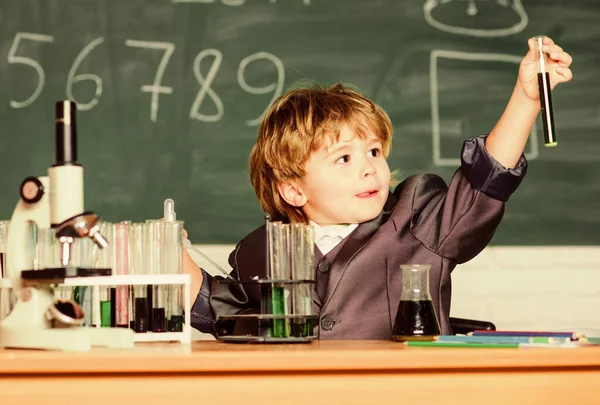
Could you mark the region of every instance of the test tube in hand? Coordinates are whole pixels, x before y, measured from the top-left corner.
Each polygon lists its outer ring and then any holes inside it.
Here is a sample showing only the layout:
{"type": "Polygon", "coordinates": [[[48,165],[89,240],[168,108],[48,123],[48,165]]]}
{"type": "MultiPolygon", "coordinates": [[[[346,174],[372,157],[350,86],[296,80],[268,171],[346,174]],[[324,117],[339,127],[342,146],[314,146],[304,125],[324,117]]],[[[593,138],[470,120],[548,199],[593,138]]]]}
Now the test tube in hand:
{"type": "Polygon", "coordinates": [[[547,68],[547,56],[542,49],[544,36],[536,36],[535,38],[536,47],[539,59],[538,60],[538,82],[540,97],[541,109],[541,113],[544,135],[544,142],[546,147],[552,147],[557,145],[557,139],[554,124],[552,103],[551,94],[551,87],[549,75],[547,68]]]}

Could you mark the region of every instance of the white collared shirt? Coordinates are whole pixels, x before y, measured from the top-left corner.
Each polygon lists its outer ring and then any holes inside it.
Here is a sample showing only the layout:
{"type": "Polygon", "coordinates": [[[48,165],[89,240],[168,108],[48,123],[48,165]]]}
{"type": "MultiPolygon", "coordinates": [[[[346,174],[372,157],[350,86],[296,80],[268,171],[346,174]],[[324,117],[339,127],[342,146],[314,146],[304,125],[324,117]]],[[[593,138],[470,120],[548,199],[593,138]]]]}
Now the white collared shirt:
{"type": "Polygon", "coordinates": [[[358,224],[350,224],[332,225],[320,226],[311,220],[310,223],[314,229],[314,237],[315,243],[323,255],[325,255],[333,249],[346,237],[355,230],[358,224]]]}

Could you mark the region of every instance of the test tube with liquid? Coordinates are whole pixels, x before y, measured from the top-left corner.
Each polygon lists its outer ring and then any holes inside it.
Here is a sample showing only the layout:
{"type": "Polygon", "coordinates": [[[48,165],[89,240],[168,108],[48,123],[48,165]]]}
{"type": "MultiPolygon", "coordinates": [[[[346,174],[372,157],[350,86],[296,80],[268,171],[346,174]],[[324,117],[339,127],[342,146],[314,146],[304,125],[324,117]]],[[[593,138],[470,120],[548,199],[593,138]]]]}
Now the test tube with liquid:
{"type": "MultiPolygon", "coordinates": [[[[146,244],[146,258],[147,262],[146,270],[148,274],[157,275],[162,274],[162,238],[164,225],[164,221],[160,220],[147,220],[146,244]]],[[[164,284],[151,286],[152,315],[150,321],[153,332],[166,332],[165,304],[166,294],[164,284]]]]}
{"type": "MultiPolygon", "coordinates": [[[[135,223],[131,225],[130,234],[130,274],[139,275],[145,274],[146,270],[146,265],[145,261],[146,257],[145,247],[146,239],[145,235],[148,225],[144,223],[135,223]]],[[[148,332],[148,308],[149,304],[148,300],[147,287],[144,285],[134,285],[132,289],[133,313],[133,328],[136,333],[143,333],[148,332]]]]}
{"type": "MultiPolygon", "coordinates": [[[[279,221],[274,221],[270,223],[271,229],[268,233],[270,250],[269,254],[269,258],[271,274],[270,278],[273,280],[285,280],[290,278],[289,273],[289,257],[288,253],[289,231],[290,229],[289,224],[284,225],[279,221]]],[[[287,315],[287,308],[286,286],[282,283],[274,283],[271,290],[272,310],[272,315],[287,315]]],[[[274,318],[273,322],[272,337],[285,337],[289,336],[287,325],[288,324],[285,318],[274,318]]]]}
{"type": "MultiPolygon", "coordinates": [[[[294,224],[291,231],[292,273],[292,279],[298,281],[309,281],[314,280],[314,236],[312,225],[294,224]]],[[[313,291],[314,284],[309,283],[299,283],[294,285],[292,298],[294,314],[306,316],[312,315],[313,291]]],[[[296,337],[307,337],[313,335],[313,320],[308,318],[295,318],[292,327],[292,334],[296,337]]]]}
{"type": "MultiPolygon", "coordinates": [[[[115,228],[112,223],[104,221],[100,223],[100,231],[107,241],[108,245],[105,249],[100,249],[94,246],[93,257],[94,267],[101,268],[110,268],[113,272],[110,274],[115,274],[114,257],[115,228]]],[[[107,286],[99,286],[100,315],[99,313],[101,327],[110,327],[114,325],[113,318],[113,305],[111,297],[111,287],[107,286]]]]}
{"type": "Polygon", "coordinates": [[[545,146],[552,147],[557,145],[557,138],[555,130],[551,94],[551,86],[549,74],[547,67],[547,63],[548,61],[546,53],[542,50],[544,36],[536,36],[535,39],[538,56],[538,81],[541,109],[541,117],[543,126],[545,146]]]}
{"type": "MultiPolygon", "coordinates": [[[[93,291],[94,287],[90,286],[81,286],[75,287],[63,286],[63,298],[76,300],[75,301],[80,305],[84,312],[85,316],[83,326],[90,326],[94,324],[93,307],[93,291]]],[[[72,256],[71,257],[71,265],[75,267],[88,268],[92,267],[93,262],[91,256],[94,243],[90,238],[75,238],[71,247],[72,256]]]]}
{"type": "MultiPolygon", "coordinates": [[[[291,225],[289,224],[282,224],[282,245],[283,243],[282,252],[283,252],[281,268],[280,272],[283,280],[292,280],[292,267],[291,263],[292,255],[292,250],[291,246],[292,242],[291,233],[291,225]]],[[[289,283],[283,283],[284,290],[283,293],[284,315],[290,315],[292,311],[292,304],[293,284],[289,283]]],[[[291,324],[290,319],[284,319],[285,328],[285,338],[291,335],[291,324]]]]}
{"type": "MultiPolygon", "coordinates": [[[[124,275],[129,274],[129,269],[130,265],[129,261],[130,257],[129,250],[129,236],[131,221],[123,221],[115,224],[115,256],[116,260],[115,271],[116,275],[124,275]]],[[[129,317],[129,299],[130,297],[128,285],[120,285],[116,287],[117,292],[116,299],[116,327],[130,328],[129,317]]]]}
{"type": "MultiPolygon", "coordinates": [[[[166,274],[183,274],[183,221],[165,221],[164,225],[163,246],[163,269],[166,274]]],[[[181,332],[183,329],[182,285],[169,285],[167,299],[167,330],[170,332],[181,332]]]]}
{"type": "MultiPolygon", "coordinates": [[[[163,269],[166,274],[183,274],[183,221],[176,221],[175,204],[173,200],[169,198],[163,202],[163,219],[165,222],[163,226],[163,242],[162,247],[163,269]]],[[[183,315],[181,295],[182,295],[182,287],[178,285],[169,285],[167,288],[167,330],[171,332],[179,332],[183,330],[183,315]]]]}

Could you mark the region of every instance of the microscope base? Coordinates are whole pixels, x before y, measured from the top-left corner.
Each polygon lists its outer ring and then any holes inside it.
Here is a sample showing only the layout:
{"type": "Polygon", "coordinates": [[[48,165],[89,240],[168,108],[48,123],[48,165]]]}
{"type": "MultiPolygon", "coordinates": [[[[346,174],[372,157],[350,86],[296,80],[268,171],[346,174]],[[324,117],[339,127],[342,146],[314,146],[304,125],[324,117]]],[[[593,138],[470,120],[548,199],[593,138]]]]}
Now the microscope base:
{"type": "Polygon", "coordinates": [[[39,349],[43,349],[69,351],[88,351],[93,346],[103,346],[111,348],[133,348],[134,344],[134,333],[131,329],[117,328],[72,327],[66,328],[55,328],[43,329],[32,327],[21,327],[13,328],[0,326],[0,348],[39,349]]]}

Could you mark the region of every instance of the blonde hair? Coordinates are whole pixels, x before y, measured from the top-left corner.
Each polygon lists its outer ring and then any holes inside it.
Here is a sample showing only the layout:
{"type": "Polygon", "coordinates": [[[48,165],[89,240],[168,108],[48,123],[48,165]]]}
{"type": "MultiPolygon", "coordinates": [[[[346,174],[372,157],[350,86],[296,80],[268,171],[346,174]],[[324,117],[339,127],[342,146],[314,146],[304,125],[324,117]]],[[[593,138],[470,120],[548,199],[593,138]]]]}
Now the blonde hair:
{"type": "Polygon", "coordinates": [[[277,184],[301,179],[305,174],[304,166],[311,153],[320,148],[325,142],[338,140],[340,127],[345,124],[353,128],[362,139],[373,133],[382,143],[384,157],[388,156],[391,148],[392,130],[391,121],[383,109],[356,91],[341,84],[330,87],[315,86],[293,89],[279,97],[268,109],[260,127],[257,141],[250,154],[250,179],[263,210],[275,220],[288,221],[294,223],[307,223],[308,220],[301,208],[290,205],[280,196],[277,184]]]}

